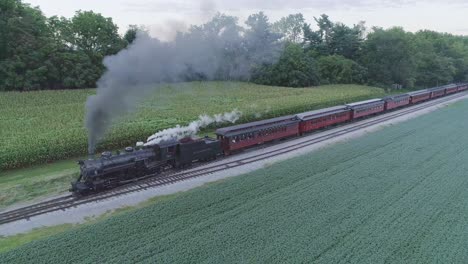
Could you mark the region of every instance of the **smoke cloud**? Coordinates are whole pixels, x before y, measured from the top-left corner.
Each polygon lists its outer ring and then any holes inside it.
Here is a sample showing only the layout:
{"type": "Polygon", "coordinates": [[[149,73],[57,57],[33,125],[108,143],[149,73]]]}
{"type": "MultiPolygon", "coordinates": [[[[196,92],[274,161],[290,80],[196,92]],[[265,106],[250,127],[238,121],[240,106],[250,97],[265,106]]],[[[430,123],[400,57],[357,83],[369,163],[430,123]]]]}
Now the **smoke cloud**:
{"type": "Polygon", "coordinates": [[[241,117],[242,113],[236,109],[231,112],[226,113],[222,114],[217,114],[213,116],[204,115],[200,115],[198,120],[192,121],[188,126],[182,126],[178,125],[173,128],[165,129],[156,133],[148,138],[146,143],[144,144],[145,146],[154,145],[164,141],[173,140],[178,140],[187,137],[191,137],[197,134],[200,130],[200,129],[208,126],[212,124],[219,124],[229,122],[234,123],[241,117]]]}
{"type": "Polygon", "coordinates": [[[106,57],[103,62],[107,70],[97,82],[97,94],[89,97],[86,103],[86,115],[85,124],[88,131],[88,150],[90,154],[94,153],[96,145],[103,137],[112,124],[119,117],[134,110],[138,102],[155,89],[160,83],[174,83],[193,80],[243,80],[248,81],[255,66],[274,63],[278,58],[282,49],[282,44],[278,41],[279,37],[269,32],[269,25],[263,14],[250,19],[247,29],[240,27],[236,18],[220,14],[217,14],[212,20],[202,26],[193,26],[185,33],[179,32],[172,42],[164,42],[150,36],[144,32],[139,32],[133,43],[115,55],[106,57]]]}

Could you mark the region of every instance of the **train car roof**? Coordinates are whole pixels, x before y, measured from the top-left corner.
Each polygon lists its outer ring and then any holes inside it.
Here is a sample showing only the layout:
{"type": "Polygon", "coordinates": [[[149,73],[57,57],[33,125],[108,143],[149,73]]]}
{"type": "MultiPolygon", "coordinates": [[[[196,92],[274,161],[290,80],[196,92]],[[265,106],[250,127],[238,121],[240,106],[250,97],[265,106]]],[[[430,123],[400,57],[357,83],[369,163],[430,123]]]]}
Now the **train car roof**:
{"type": "Polygon", "coordinates": [[[451,88],[458,87],[458,85],[456,84],[449,84],[447,85],[442,86],[445,88],[451,88]]]}
{"type": "Polygon", "coordinates": [[[414,92],[408,92],[408,95],[412,96],[421,94],[430,93],[430,90],[426,89],[422,89],[424,90],[412,91],[414,92]]]}
{"type": "Polygon", "coordinates": [[[315,118],[327,115],[341,112],[345,111],[349,111],[348,107],[345,105],[340,105],[342,106],[338,106],[321,109],[316,110],[302,113],[296,115],[299,119],[303,120],[307,120],[313,118],[315,118]]]}
{"type": "Polygon", "coordinates": [[[389,100],[393,100],[403,98],[408,98],[411,96],[408,94],[397,94],[395,95],[390,95],[383,98],[383,100],[387,101],[389,100]]]}
{"type": "Polygon", "coordinates": [[[373,99],[357,102],[347,104],[347,106],[351,107],[355,107],[368,104],[376,103],[381,102],[383,103],[384,101],[381,99],[375,98],[377,99],[373,99]]]}
{"type": "Polygon", "coordinates": [[[243,124],[222,128],[216,130],[216,135],[228,136],[245,133],[251,132],[265,128],[275,125],[281,125],[300,122],[294,115],[285,116],[274,118],[243,124]]]}
{"type": "Polygon", "coordinates": [[[434,91],[445,90],[447,88],[451,88],[446,86],[445,86],[442,86],[438,87],[431,88],[427,89],[430,91],[434,91]]]}

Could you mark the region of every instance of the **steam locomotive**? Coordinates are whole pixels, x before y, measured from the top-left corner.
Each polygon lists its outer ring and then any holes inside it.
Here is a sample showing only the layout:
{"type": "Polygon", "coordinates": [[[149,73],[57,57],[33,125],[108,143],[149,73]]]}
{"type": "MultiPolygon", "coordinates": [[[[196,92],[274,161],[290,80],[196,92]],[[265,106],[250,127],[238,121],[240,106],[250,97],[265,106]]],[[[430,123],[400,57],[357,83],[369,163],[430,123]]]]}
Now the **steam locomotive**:
{"type": "Polygon", "coordinates": [[[195,161],[204,161],[216,159],[218,155],[222,153],[219,141],[211,138],[206,137],[202,139],[187,138],[180,140],[169,140],[156,145],[135,148],[131,147],[125,148],[124,152],[114,154],[108,151],[103,152],[99,158],[78,161],[80,168],[80,175],[76,182],[72,182],[71,192],[78,195],[83,195],[108,189],[131,182],[140,180],[145,177],[157,175],[165,168],[183,168],[190,165],[195,161]]]}
{"type": "Polygon", "coordinates": [[[196,139],[186,138],[179,141],[175,140],[164,141],[156,145],[137,148],[127,147],[123,153],[112,154],[111,152],[105,152],[98,158],[80,161],[80,175],[77,181],[72,183],[71,192],[78,195],[82,195],[111,188],[157,174],[167,168],[182,168],[188,166],[196,161],[204,161],[214,159],[220,155],[229,155],[250,147],[272,141],[298,136],[331,126],[387,112],[393,110],[455,93],[468,91],[468,84],[453,84],[396,95],[337,106],[293,115],[285,116],[222,128],[216,131],[217,139],[208,138],[196,139]]]}

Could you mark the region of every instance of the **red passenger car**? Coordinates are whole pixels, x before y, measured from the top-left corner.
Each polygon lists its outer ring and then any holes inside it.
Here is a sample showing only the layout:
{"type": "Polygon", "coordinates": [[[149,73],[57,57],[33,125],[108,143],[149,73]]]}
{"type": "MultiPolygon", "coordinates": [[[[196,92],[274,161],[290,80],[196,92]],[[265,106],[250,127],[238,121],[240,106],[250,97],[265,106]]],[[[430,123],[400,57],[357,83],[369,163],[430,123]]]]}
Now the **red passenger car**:
{"type": "Polygon", "coordinates": [[[428,90],[431,92],[431,96],[430,98],[432,99],[443,96],[446,94],[446,87],[444,86],[440,87],[436,87],[428,90]]]}
{"type": "Polygon", "coordinates": [[[353,119],[367,116],[384,111],[384,107],[385,103],[382,99],[372,99],[370,100],[353,103],[347,104],[347,105],[351,110],[351,118],[353,119]]]}
{"type": "Polygon", "coordinates": [[[458,87],[457,90],[458,92],[463,91],[464,91],[468,90],[468,84],[458,84],[457,87],[458,87]]]}
{"type": "Polygon", "coordinates": [[[425,89],[424,90],[420,90],[412,92],[409,92],[408,95],[410,95],[410,103],[413,104],[424,101],[430,99],[431,93],[429,90],[425,89]]]}
{"type": "Polygon", "coordinates": [[[296,115],[301,121],[299,125],[299,129],[301,134],[312,131],[332,125],[345,122],[351,120],[351,111],[348,107],[343,105],[344,106],[339,106],[322,109],[317,110],[303,113],[296,115]]]}
{"type": "Polygon", "coordinates": [[[450,94],[455,93],[459,90],[457,90],[457,85],[455,84],[451,84],[444,87],[446,87],[446,94],[450,94]]]}
{"type": "Polygon", "coordinates": [[[389,110],[404,106],[409,104],[410,98],[411,97],[407,94],[401,94],[397,95],[394,95],[383,98],[383,99],[385,102],[385,110],[389,110]]]}
{"type": "Polygon", "coordinates": [[[225,154],[229,155],[233,151],[243,149],[255,145],[274,140],[286,138],[292,136],[299,136],[299,120],[293,115],[290,116],[287,116],[270,119],[244,124],[218,129],[216,131],[217,137],[221,142],[222,148],[225,154]]]}

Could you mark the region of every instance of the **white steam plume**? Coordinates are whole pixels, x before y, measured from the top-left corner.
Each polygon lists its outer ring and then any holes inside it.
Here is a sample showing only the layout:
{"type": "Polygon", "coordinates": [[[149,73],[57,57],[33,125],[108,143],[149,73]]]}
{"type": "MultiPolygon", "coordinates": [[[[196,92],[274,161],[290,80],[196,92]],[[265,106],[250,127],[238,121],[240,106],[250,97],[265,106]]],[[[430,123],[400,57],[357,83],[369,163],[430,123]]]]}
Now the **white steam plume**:
{"type": "Polygon", "coordinates": [[[166,129],[159,131],[148,138],[146,143],[144,144],[145,146],[154,145],[164,141],[173,140],[178,140],[187,137],[191,137],[197,134],[201,128],[206,127],[211,124],[218,124],[230,122],[230,123],[234,123],[241,117],[242,113],[236,109],[231,112],[229,112],[222,114],[216,114],[212,116],[206,115],[200,115],[198,120],[192,121],[188,126],[182,126],[178,125],[175,127],[166,129]]]}

